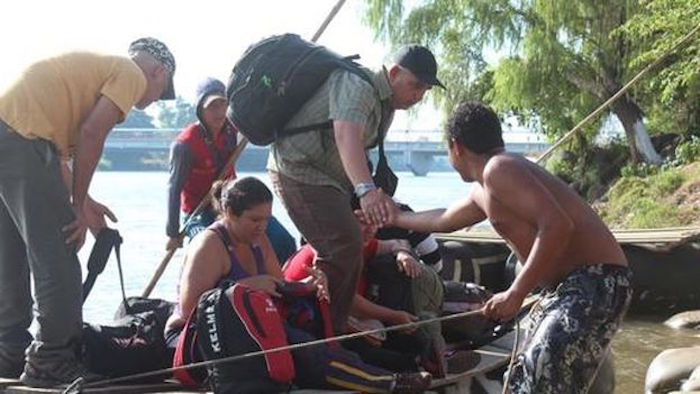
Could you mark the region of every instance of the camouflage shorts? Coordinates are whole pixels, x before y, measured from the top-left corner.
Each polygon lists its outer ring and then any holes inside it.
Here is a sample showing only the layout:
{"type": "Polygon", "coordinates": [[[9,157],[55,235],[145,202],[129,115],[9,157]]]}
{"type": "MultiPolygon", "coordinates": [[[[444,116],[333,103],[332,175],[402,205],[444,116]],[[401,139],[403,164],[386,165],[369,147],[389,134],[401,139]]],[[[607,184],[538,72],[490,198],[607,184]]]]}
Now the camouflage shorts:
{"type": "Polygon", "coordinates": [[[527,324],[525,340],[511,370],[508,386],[512,393],[586,393],[607,351],[611,341],[620,324],[631,299],[632,292],[630,283],[631,271],[626,267],[599,264],[579,268],[568,275],[555,289],[543,292],[543,298],[533,311],[527,324]]]}

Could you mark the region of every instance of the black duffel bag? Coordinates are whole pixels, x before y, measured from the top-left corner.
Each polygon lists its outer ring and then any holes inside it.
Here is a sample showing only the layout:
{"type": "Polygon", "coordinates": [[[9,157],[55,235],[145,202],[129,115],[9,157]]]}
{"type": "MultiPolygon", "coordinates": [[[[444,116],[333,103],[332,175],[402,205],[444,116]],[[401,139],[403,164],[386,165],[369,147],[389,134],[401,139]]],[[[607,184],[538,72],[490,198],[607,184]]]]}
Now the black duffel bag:
{"type": "MultiPolygon", "coordinates": [[[[83,361],[90,371],[109,378],[113,378],[146,372],[150,372],[170,367],[172,363],[172,353],[167,350],[163,333],[163,325],[155,311],[147,311],[126,316],[109,324],[101,325],[83,323],[83,361]]],[[[161,381],[169,375],[163,375],[137,380],[141,383],[161,381]]]]}

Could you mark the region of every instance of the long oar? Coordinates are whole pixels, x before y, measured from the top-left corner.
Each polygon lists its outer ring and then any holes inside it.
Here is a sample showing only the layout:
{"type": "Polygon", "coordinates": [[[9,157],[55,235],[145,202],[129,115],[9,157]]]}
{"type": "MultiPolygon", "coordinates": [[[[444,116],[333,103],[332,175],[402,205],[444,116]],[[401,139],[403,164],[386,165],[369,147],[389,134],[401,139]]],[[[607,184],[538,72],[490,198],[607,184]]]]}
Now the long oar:
{"type": "MultiPolygon", "coordinates": [[[[155,271],[150,281],[143,291],[141,297],[148,297],[165,270],[169,262],[178,248],[173,248],[175,249],[168,250],[166,254],[155,271]]],[[[233,167],[245,148],[248,141],[246,137],[240,134],[239,135],[240,140],[230,157],[228,161],[218,176],[217,180],[223,180],[233,167]]],[[[211,188],[209,191],[195,209],[189,216],[178,235],[179,240],[182,241],[185,235],[185,229],[190,221],[209,207],[211,200],[211,188]]]]}
{"type": "MultiPolygon", "coordinates": [[[[141,297],[148,297],[165,270],[169,262],[177,249],[173,249],[168,251],[154,273],[150,281],[142,293],[141,297]]],[[[339,11],[345,2],[345,0],[339,0],[324,20],[321,25],[311,39],[312,42],[316,42],[339,11]]],[[[232,168],[245,147],[248,141],[245,137],[241,135],[241,139],[228,162],[222,171],[217,180],[222,180],[227,173],[229,168],[232,168]]],[[[183,228],[178,235],[181,242],[184,238],[184,229],[190,220],[199,214],[209,206],[211,198],[211,189],[194,211],[190,215],[183,228]]]]}

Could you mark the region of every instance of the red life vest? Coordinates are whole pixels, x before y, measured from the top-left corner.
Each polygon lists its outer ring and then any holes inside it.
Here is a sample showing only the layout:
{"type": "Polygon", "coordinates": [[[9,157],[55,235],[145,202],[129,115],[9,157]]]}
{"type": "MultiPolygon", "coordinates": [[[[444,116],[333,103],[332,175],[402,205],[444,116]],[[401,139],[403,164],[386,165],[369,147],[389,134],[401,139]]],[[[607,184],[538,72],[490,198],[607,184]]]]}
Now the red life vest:
{"type": "MultiPolygon", "coordinates": [[[[195,123],[190,125],[177,136],[176,140],[187,145],[191,154],[190,170],[181,192],[181,210],[186,214],[192,213],[208,192],[212,184],[216,180],[218,173],[217,163],[212,151],[212,148],[216,149],[220,158],[221,166],[225,165],[236,145],[236,136],[237,130],[230,124],[226,126],[225,130],[219,133],[211,148],[207,144],[204,138],[203,130],[199,124],[195,123]]],[[[232,169],[225,179],[235,179],[235,169],[232,169]]]]}

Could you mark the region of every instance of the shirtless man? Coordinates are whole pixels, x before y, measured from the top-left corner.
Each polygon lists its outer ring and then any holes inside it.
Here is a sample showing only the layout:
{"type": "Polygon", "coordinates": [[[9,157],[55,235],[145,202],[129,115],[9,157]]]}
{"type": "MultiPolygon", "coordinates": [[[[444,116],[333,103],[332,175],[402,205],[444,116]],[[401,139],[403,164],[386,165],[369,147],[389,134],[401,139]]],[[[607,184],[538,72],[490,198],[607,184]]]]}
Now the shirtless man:
{"type": "Polygon", "coordinates": [[[618,327],[631,297],[630,273],[625,256],[610,231],[586,202],[560,180],[521,156],[505,153],[499,118],[488,106],[476,102],[467,102],[457,107],[449,120],[447,128],[448,153],[451,164],[465,182],[475,182],[467,198],[447,209],[437,209],[415,213],[393,210],[388,221],[399,227],[424,232],[449,232],[475,224],[487,219],[524,264],[523,270],[507,290],[493,296],[484,307],[484,315],[502,322],[513,318],[519,310],[525,297],[537,286],[543,287],[543,298],[533,314],[522,349],[509,373],[508,389],[514,393],[586,393],[618,327]]]}

